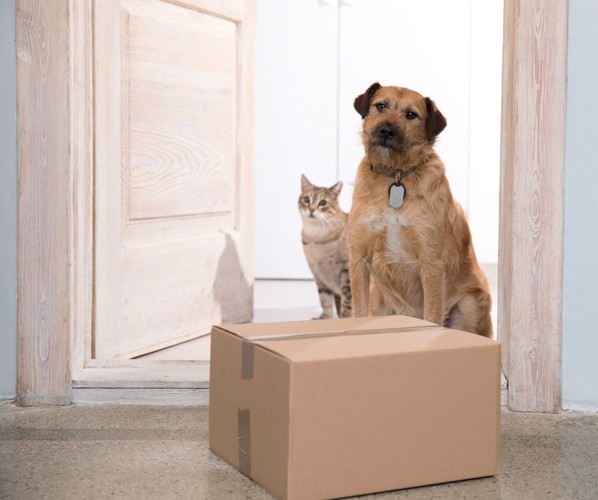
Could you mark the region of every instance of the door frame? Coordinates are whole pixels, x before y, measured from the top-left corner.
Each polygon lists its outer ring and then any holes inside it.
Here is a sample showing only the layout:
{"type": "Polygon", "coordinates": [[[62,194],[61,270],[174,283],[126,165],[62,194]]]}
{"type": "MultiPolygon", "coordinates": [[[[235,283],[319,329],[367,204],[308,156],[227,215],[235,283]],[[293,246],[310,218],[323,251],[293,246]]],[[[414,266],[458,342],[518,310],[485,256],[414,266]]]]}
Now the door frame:
{"type": "Polygon", "coordinates": [[[508,405],[510,410],[555,413],[561,410],[561,384],[564,192],[567,80],[568,2],[557,0],[505,0],[503,48],[503,71],[498,284],[498,331],[502,346],[503,370],[508,380],[508,405]]]}
{"type": "MultiPolygon", "coordinates": [[[[17,405],[26,406],[53,404],[123,402],[206,404],[210,364],[199,362],[151,362],[147,361],[91,362],[89,348],[92,329],[92,259],[93,203],[91,75],[91,1],[47,0],[16,0],[18,165],[18,299],[17,405]]],[[[563,200],[568,2],[505,0],[503,62],[498,308],[498,334],[503,346],[503,368],[509,381],[508,404],[511,410],[557,412],[561,406],[561,325],[563,242],[563,200]]],[[[253,75],[242,67],[243,112],[238,115],[252,125],[253,75]]],[[[253,58],[254,32],[243,29],[243,57],[253,58]]],[[[227,19],[238,21],[231,1],[213,1],[215,7],[228,9],[227,19]]],[[[250,0],[245,7],[252,19],[247,25],[255,28],[255,0],[250,0]]],[[[250,143],[242,154],[252,155],[250,143]]],[[[253,178],[245,186],[253,186],[253,178]]]]}
{"type": "MultiPolygon", "coordinates": [[[[53,404],[120,402],[163,404],[207,404],[209,365],[208,361],[93,360],[91,355],[93,283],[93,119],[92,0],[16,0],[18,191],[17,405],[26,406],[53,404]]],[[[236,121],[238,133],[237,164],[243,164],[243,175],[235,187],[241,200],[235,215],[241,232],[250,234],[254,219],[253,210],[253,79],[256,0],[164,0],[237,23],[239,56],[237,71],[238,104],[236,121]]],[[[245,237],[243,251],[248,258],[243,267],[253,275],[253,240],[245,237]]]]}

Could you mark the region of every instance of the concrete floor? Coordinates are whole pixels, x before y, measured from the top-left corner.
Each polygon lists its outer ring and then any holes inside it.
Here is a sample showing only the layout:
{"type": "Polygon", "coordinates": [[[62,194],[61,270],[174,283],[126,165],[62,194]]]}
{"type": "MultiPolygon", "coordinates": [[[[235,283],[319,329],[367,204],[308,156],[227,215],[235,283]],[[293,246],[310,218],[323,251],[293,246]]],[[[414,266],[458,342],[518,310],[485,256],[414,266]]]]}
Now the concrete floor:
{"type": "MultiPolygon", "coordinates": [[[[208,450],[208,410],[204,407],[77,406],[45,408],[18,408],[11,404],[0,404],[0,499],[150,499],[239,500],[268,499],[273,498],[253,482],[219,459],[208,450]]],[[[536,499],[598,499],[598,414],[568,412],[557,415],[522,414],[502,411],[502,473],[497,477],[425,487],[361,497],[365,499],[536,499]]],[[[308,319],[320,313],[314,282],[285,282],[265,281],[256,283],[256,321],[274,321],[308,319]]],[[[181,359],[190,359],[188,348],[181,359]]],[[[173,360],[181,354],[173,352],[173,360]]]]}
{"type": "MultiPolygon", "coordinates": [[[[273,498],[258,486],[208,451],[208,410],[204,407],[77,406],[41,408],[18,408],[11,404],[0,404],[0,499],[102,499],[106,498],[244,500],[273,498]]],[[[525,414],[502,411],[502,470],[500,476],[361,497],[365,499],[548,499],[598,499],[598,414],[568,412],[557,415],[525,414]]]]}

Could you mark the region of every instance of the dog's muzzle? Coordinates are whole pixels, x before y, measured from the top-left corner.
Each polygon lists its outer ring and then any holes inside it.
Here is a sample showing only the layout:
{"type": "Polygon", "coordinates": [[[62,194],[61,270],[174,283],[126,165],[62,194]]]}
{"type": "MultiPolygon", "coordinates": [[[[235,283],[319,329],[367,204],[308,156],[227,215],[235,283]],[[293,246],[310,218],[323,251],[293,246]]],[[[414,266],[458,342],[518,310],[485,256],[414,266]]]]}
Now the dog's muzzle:
{"type": "Polygon", "coordinates": [[[397,127],[387,122],[385,122],[377,126],[370,134],[370,144],[374,146],[380,146],[392,149],[398,149],[401,143],[402,139],[400,131],[397,127]]]}

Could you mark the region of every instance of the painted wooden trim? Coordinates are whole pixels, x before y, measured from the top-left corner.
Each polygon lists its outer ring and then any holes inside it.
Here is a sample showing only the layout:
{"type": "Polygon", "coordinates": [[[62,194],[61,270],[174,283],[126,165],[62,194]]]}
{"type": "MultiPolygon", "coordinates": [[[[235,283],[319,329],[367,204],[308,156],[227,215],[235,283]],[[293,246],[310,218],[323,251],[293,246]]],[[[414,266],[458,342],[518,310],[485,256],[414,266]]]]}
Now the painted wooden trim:
{"type": "Polygon", "coordinates": [[[255,0],[168,0],[163,1],[195,10],[202,13],[217,17],[237,23],[243,21],[247,2],[252,2],[255,0]]]}
{"type": "Polygon", "coordinates": [[[194,406],[207,406],[209,401],[208,389],[172,388],[94,388],[77,388],[73,389],[73,404],[99,405],[108,404],[141,405],[194,406]]]}
{"type": "Polygon", "coordinates": [[[508,382],[508,404],[512,411],[558,412],[561,407],[561,329],[563,245],[563,183],[564,179],[568,3],[559,1],[529,0],[506,0],[504,22],[503,96],[501,161],[498,330],[503,346],[503,366],[508,382]]]}
{"type": "Polygon", "coordinates": [[[71,108],[71,159],[70,166],[71,192],[69,212],[71,221],[70,240],[72,260],[73,263],[70,282],[71,290],[71,300],[72,378],[77,379],[91,355],[92,317],[93,247],[93,152],[94,146],[93,131],[92,7],[90,0],[69,1],[70,26],[70,50],[71,72],[70,97],[71,108]]]}
{"type": "Polygon", "coordinates": [[[198,388],[207,389],[209,385],[209,361],[165,361],[143,360],[110,360],[108,361],[97,361],[80,372],[78,377],[73,380],[73,388],[119,388],[198,388]]]}
{"type": "Polygon", "coordinates": [[[244,0],[244,18],[242,23],[237,25],[238,56],[237,61],[237,75],[238,103],[236,132],[237,138],[236,176],[237,180],[235,187],[238,191],[236,199],[241,201],[235,211],[236,226],[242,237],[242,246],[241,265],[246,283],[251,289],[251,309],[253,312],[254,267],[255,253],[254,231],[255,223],[255,135],[254,130],[255,112],[254,108],[255,104],[255,59],[257,12],[256,0],[244,0]]]}
{"type": "Polygon", "coordinates": [[[66,0],[16,0],[18,164],[18,241],[17,278],[18,294],[17,403],[22,406],[52,404],[65,405],[71,402],[71,354],[69,329],[71,317],[71,301],[69,284],[72,254],[69,244],[70,210],[69,165],[70,149],[69,90],[69,26],[68,5],[66,0]]]}

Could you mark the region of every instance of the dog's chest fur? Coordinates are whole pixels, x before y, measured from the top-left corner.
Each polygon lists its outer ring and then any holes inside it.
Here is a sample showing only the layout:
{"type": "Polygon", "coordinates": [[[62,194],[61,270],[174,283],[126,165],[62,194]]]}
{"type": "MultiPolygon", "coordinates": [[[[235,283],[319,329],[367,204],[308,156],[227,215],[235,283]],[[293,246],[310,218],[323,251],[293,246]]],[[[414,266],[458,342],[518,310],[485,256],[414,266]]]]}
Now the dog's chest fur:
{"type": "Polygon", "coordinates": [[[401,209],[396,209],[391,207],[387,207],[381,211],[376,211],[372,210],[364,219],[364,224],[367,224],[383,249],[382,254],[384,263],[389,264],[415,264],[417,257],[414,251],[412,240],[410,236],[411,231],[406,223],[407,221],[405,216],[401,209]]]}

